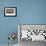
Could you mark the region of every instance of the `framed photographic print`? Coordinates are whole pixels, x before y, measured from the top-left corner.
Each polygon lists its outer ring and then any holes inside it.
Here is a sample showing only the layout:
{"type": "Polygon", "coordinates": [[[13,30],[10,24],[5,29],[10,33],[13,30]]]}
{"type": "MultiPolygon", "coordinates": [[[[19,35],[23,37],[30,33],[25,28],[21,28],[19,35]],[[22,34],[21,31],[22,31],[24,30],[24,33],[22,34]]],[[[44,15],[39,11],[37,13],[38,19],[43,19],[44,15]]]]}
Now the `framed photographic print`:
{"type": "Polygon", "coordinates": [[[17,8],[15,7],[5,7],[4,10],[4,16],[9,17],[16,17],[17,15],[17,8]]]}

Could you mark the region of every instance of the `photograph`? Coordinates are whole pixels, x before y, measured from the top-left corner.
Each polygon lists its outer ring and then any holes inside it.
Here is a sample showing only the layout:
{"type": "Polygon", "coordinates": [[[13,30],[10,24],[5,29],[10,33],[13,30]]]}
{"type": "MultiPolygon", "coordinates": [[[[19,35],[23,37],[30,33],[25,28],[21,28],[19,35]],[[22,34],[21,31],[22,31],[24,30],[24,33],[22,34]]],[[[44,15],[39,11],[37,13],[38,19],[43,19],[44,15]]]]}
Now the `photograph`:
{"type": "Polygon", "coordinates": [[[8,7],[4,8],[4,16],[8,16],[7,17],[9,16],[10,17],[14,16],[13,17],[17,15],[17,11],[16,7],[8,7]]]}

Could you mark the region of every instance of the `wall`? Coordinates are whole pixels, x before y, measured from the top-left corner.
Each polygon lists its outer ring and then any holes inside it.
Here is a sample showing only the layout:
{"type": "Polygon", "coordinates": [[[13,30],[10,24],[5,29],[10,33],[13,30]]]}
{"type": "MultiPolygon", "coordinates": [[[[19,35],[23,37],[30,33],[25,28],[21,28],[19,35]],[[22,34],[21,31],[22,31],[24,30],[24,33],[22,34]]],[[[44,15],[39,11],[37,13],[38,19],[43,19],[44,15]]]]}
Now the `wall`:
{"type": "MultiPolygon", "coordinates": [[[[18,32],[17,27],[18,24],[46,24],[46,0],[0,0],[0,7],[2,10],[0,12],[0,44],[7,44],[8,42],[7,35],[8,37],[9,32],[16,32],[17,33],[18,32]],[[15,17],[4,17],[3,8],[6,7],[11,7],[9,6],[13,7],[17,7],[17,16],[15,17]]],[[[16,42],[17,44],[17,40],[16,38],[16,42]]]]}

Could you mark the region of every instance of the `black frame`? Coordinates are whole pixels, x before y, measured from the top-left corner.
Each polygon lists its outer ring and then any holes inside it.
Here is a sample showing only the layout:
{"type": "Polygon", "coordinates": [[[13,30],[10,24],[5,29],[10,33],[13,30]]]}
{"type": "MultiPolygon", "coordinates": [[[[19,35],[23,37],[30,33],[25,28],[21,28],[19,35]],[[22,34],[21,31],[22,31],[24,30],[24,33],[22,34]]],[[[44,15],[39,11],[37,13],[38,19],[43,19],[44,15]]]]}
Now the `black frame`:
{"type": "Polygon", "coordinates": [[[17,7],[5,7],[4,10],[4,16],[7,17],[16,17],[17,15],[17,7]],[[11,15],[6,16],[5,13],[5,8],[15,8],[16,10],[16,15],[14,16],[9,16],[11,15]]]}

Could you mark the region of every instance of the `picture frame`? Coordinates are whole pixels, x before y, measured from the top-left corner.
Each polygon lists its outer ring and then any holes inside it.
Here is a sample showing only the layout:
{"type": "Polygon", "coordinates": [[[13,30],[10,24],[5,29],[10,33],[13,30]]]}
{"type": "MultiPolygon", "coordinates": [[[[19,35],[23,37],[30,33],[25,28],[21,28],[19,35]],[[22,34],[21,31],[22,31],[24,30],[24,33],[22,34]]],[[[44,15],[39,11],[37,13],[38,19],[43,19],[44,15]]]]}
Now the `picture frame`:
{"type": "MultiPolygon", "coordinates": [[[[18,41],[20,43],[21,41],[26,39],[26,40],[32,40],[32,41],[46,41],[46,24],[18,24],[18,41]],[[28,36],[27,39],[26,38],[24,39],[24,37],[22,37],[22,33],[21,33],[23,29],[25,31],[28,30],[28,35],[26,34],[24,36],[28,36]],[[37,32],[34,32],[34,31],[37,31],[37,32]],[[34,36],[34,35],[36,35],[34,36]],[[21,38],[22,37],[22,39],[21,38]],[[33,32],[33,33],[32,32],[33,32]],[[31,34],[32,33],[32,34],[31,34]],[[38,34],[37,33],[38,33],[38,34]],[[30,34],[30,35],[29,34],[30,34]],[[38,36],[39,35],[39,36],[38,36]],[[32,36],[33,36],[33,37],[32,36]],[[31,38],[32,37],[32,38],[31,38]]],[[[24,34],[24,32],[23,33],[24,34]]]]}
{"type": "Polygon", "coordinates": [[[17,15],[17,8],[15,7],[5,7],[4,10],[4,16],[7,17],[16,17],[17,15]]]}

